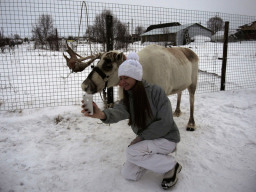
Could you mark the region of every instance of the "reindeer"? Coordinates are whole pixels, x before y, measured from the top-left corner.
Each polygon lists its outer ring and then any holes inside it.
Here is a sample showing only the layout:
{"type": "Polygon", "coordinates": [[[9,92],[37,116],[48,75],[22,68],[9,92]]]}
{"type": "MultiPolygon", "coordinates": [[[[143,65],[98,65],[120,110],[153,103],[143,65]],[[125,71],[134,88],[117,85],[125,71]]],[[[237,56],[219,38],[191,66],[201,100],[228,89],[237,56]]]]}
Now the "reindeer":
{"type": "MultiPolygon", "coordinates": [[[[187,131],[194,131],[196,127],[193,114],[194,114],[194,95],[196,90],[198,73],[198,56],[191,50],[187,48],[177,47],[168,48],[157,45],[149,45],[138,52],[140,62],[143,67],[143,78],[150,83],[158,85],[163,88],[167,95],[176,94],[177,92],[177,104],[174,112],[174,116],[180,116],[181,114],[180,106],[182,91],[188,88],[190,101],[190,117],[187,126],[187,131]]],[[[69,58],[63,54],[67,62],[68,67],[74,72],[78,72],[82,71],[97,59],[100,59],[97,65],[83,82],[81,86],[82,90],[90,94],[101,92],[104,88],[109,87],[117,86],[119,81],[118,74],[118,68],[125,59],[125,55],[116,51],[112,51],[84,57],[81,56],[76,53],[68,46],[68,50],[67,51],[71,57],[69,58]],[[90,60],[86,62],[82,62],[88,60],[89,58],[90,60]]]]}

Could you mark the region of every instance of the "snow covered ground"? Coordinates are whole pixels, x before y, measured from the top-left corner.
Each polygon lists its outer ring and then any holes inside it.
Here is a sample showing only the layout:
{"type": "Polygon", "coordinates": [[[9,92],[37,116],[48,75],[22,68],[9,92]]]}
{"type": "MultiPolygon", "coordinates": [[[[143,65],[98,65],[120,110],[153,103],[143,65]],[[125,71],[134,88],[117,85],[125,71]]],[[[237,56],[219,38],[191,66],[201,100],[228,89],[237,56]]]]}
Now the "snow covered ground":
{"type": "MultiPolygon", "coordinates": [[[[34,109],[28,109],[17,112],[0,112],[0,192],[33,192],[42,191],[61,192],[66,191],[71,192],[125,192],[129,191],[140,192],[154,192],[163,191],[160,186],[162,176],[148,171],[139,182],[125,181],[120,174],[120,170],[125,160],[125,151],[127,146],[135,136],[125,121],[110,125],[103,124],[98,120],[84,117],[80,112],[80,106],[74,106],[34,109]]],[[[173,154],[183,167],[177,185],[170,191],[189,192],[256,192],[256,117],[256,89],[241,90],[199,94],[196,95],[195,112],[195,118],[198,129],[194,132],[184,131],[189,117],[188,100],[188,95],[184,95],[182,101],[183,115],[175,120],[181,132],[181,139],[177,153],[173,154]]],[[[173,107],[175,107],[176,97],[170,96],[173,107]]]]}
{"type": "MultiPolygon", "coordinates": [[[[82,92],[79,85],[85,77],[87,72],[70,75],[61,52],[52,52],[45,50],[33,50],[33,44],[24,44],[13,52],[0,54],[0,93],[0,192],[66,192],[125,192],[129,191],[140,192],[154,192],[163,191],[160,186],[162,175],[149,172],[138,182],[125,181],[120,175],[120,171],[125,159],[125,149],[135,136],[125,121],[110,125],[106,125],[97,120],[84,117],[81,113],[79,104],[82,92]]],[[[247,84],[248,80],[255,84],[256,64],[256,46],[255,42],[229,43],[229,63],[227,71],[226,89],[234,87],[240,90],[210,93],[200,93],[207,91],[218,91],[220,84],[220,76],[221,61],[217,59],[222,56],[222,44],[214,44],[210,42],[202,42],[192,43],[188,46],[200,56],[198,86],[195,104],[195,119],[198,129],[194,132],[186,132],[186,126],[189,116],[189,110],[188,95],[183,95],[181,107],[183,111],[182,117],[174,118],[181,132],[181,141],[178,147],[177,154],[173,154],[183,167],[177,184],[171,191],[188,192],[256,192],[256,186],[256,96],[256,88],[248,89],[247,84]],[[236,65],[230,61],[238,61],[236,65]],[[245,64],[247,68],[242,68],[245,64]]],[[[176,101],[176,96],[169,96],[174,109],[176,101]]],[[[86,50],[88,47],[79,46],[78,51],[86,50]]],[[[137,51],[144,47],[135,43],[137,51]]],[[[128,51],[132,51],[135,47],[130,47],[128,51]]]]}

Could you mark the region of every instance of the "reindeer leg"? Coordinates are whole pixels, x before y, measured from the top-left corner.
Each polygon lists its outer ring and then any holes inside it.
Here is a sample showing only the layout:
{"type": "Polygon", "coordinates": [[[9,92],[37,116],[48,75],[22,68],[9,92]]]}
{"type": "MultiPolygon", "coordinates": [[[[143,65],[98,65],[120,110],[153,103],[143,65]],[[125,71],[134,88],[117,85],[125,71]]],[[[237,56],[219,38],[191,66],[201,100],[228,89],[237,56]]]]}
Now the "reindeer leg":
{"type": "Polygon", "coordinates": [[[194,131],[195,129],[196,128],[193,114],[194,114],[194,96],[196,88],[196,87],[192,85],[188,88],[190,99],[190,116],[189,121],[187,125],[187,129],[185,130],[190,131],[194,131]]]}
{"type": "Polygon", "coordinates": [[[179,117],[181,114],[180,106],[181,100],[181,98],[182,92],[178,92],[177,95],[177,103],[175,111],[173,114],[173,116],[179,117]]]}

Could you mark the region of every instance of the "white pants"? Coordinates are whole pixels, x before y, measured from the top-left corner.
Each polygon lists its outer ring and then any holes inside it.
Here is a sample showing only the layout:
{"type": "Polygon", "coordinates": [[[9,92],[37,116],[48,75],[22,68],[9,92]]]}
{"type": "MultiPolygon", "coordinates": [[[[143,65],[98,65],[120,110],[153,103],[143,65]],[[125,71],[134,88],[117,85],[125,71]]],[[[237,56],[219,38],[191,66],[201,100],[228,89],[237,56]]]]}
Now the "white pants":
{"type": "Polygon", "coordinates": [[[170,153],[174,151],[176,147],[176,143],[170,141],[165,139],[157,139],[153,140],[145,140],[137,143],[128,147],[126,153],[126,161],[121,171],[122,175],[125,179],[137,181],[143,176],[146,170],[150,170],[154,172],[163,174],[174,168],[176,164],[176,160],[172,156],[168,155],[170,153]]]}

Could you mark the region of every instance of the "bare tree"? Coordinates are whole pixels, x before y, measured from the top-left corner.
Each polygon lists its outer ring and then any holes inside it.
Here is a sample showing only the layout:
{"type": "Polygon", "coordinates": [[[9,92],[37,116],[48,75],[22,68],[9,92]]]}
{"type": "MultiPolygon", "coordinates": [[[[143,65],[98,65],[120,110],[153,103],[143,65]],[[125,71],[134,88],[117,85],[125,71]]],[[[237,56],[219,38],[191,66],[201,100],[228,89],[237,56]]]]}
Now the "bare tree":
{"type": "Polygon", "coordinates": [[[3,28],[1,32],[0,30],[0,48],[2,53],[4,53],[5,49],[9,46],[9,51],[13,50],[13,49],[15,45],[14,41],[12,40],[14,39],[9,38],[4,36],[3,30],[3,28]]]}
{"type": "Polygon", "coordinates": [[[20,35],[16,34],[14,34],[14,39],[18,40],[19,38],[20,40],[20,35]]]}
{"type": "Polygon", "coordinates": [[[54,35],[53,19],[52,18],[50,15],[46,15],[42,14],[44,15],[39,16],[38,22],[34,25],[32,31],[33,37],[35,41],[35,46],[37,45],[41,45],[42,49],[46,44],[47,46],[47,38],[54,35]]]}
{"type": "Polygon", "coordinates": [[[213,34],[215,34],[215,33],[224,29],[224,23],[222,19],[223,18],[221,18],[217,16],[210,18],[207,23],[207,28],[213,31],[213,34]]]}
{"type": "Polygon", "coordinates": [[[140,35],[146,31],[145,28],[141,26],[137,26],[135,29],[135,33],[136,35],[140,35]]]}
{"type": "Polygon", "coordinates": [[[101,43],[104,50],[105,52],[106,50],[106,41],[107,43],[106,34],[106,16],[108,15],[112,15],[113,17],[113,27],[114,45],[114,49],[117,49],[126,47],[127,43],[128,39],[129,41],[129,36],[127,28],[127,26],[116,18],[116,17],[113,16],[112,12],[108,10],[104,10],[103,12],[95,17],[94,25],[88,26],[86,33],[86,36],[91,40],[95,42],[101,43]]]}
{"type": "Polygon", "coordinates": [[[126,48],[127,50],[130,39],[130,36],[127,29],[126,25],[121,22],[117,20],[115,23],[116,32],[114,33],[115,45],[114,43],[115,49],[117,49],[126,48]]]}
{"type": "Polygon", "coordinates": [[[59,39],[57,29],[55,29],[55,34],[51,34],[51,35],[46,38],[48,39],[46,39],[50,47],[50,51],[51,50],[59,51],[59,39]]]}
{"type": "Polygon", "coordinates": [[[0,48],[2,52],[3,53],[5,49],[6,42],[4,38],[3,32],[1,30],[0,33],[0,48]]]}

